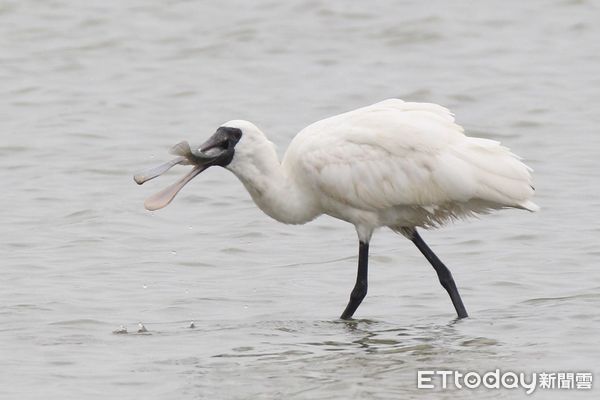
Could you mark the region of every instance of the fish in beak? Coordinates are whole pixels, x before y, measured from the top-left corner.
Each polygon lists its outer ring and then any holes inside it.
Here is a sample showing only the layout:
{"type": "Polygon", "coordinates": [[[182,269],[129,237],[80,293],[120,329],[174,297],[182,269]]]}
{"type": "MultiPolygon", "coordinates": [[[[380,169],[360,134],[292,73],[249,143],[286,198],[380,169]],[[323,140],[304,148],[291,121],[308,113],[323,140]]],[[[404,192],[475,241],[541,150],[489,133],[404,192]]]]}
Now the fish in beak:
{"type": "Polygon", "coordinates": [[[182,188],[196,176],[206,169],[212,166],[220,166],[224,167],[230,163],[235,152],[234,148],[241,137],[241,130],[236,128],[224,127],[220,127],[206,142],[197,149],[192,149],[187,141],[183,141],[177,144],[170,149],[171,154],[178,155],[172,160],[147,170],[134,176],[134,181],[140,185],[163,174],[176,165],[194,165],[192,170],[173,184],[146,199],[144,205],[146,209],[152,211],[160,209],[168,205],[182,188]]]}

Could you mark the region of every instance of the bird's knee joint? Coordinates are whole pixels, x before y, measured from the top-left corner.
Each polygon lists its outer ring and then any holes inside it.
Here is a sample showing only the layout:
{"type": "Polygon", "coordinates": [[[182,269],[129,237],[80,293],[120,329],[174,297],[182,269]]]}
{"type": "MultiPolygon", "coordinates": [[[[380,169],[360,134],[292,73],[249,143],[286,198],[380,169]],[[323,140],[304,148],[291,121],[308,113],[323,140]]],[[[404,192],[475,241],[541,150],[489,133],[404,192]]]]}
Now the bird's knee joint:
{"type": "Polygon", "coordinates": [[[358,286],[353,289],[351,293],[351,298],[357,300],[361,300],[366,296],[368,289],[367,285],[366,284],[364,285],[358,286]]]}
{"type": "Polygon", "coordinates": [[[452,286],[454,282],[453,278],[450,272],[448,271],[447,273],[443,273],[438,276],[440,284],[445,288],[447,289],[452,286]]]}

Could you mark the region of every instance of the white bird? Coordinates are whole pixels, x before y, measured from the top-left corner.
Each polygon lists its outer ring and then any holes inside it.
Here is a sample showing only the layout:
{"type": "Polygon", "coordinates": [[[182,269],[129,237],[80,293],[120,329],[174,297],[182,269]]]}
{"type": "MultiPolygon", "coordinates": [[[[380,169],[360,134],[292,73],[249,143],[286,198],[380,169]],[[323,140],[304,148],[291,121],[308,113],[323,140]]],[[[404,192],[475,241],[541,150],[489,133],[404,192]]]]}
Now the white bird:
{"type": "Polygon", "coordinates": [[[148,199],[144,206],[150,211],[166,206],[183,186],[206,168],[217,165],[228,169],[240,179],[259,208],[275,220],[288,224],[304,224],[324,214],[349,222],[355,226],[359,241],[358,273],[355,286],[341,318],[350,319],[367,293],[367,279],[369,242],[376,227],[388,227],[411,240],[436,270],[440,282],[449,294],[459,318],[467,317],[467,313],[450,272],[425,243],[416,228],[435,228],[449,221],[505,208],[515,208],[536,211],[540,208],[531,201],[534,191],[530,169],[515,155],[495,141],[466,136],[448,109],[436,104],[407,102],[397,99],[389,99],[375,104],[318,121],[303,129],[292,141],[280,163],[273,143],[254,125],[248,121],[234,120],[224,123],[213,136],[196,150],[192,150],[186,142],[181,142],[171,150],[180,157],[133,178],[139,185],[178,164],[194,164],[194,169],[179,181],[148,199]]]}

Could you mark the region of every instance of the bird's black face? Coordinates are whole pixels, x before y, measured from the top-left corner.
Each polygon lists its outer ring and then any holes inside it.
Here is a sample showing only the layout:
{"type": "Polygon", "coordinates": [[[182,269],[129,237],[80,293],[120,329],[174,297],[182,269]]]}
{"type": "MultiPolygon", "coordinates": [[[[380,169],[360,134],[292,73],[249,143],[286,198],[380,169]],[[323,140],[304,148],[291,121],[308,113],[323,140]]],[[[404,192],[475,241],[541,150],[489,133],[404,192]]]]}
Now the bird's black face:
{"type": "Polygon", "coordinates": [[[155,210],[164,207],[169,204],[178,192],[192,179],[206,169],[212,166],[218,166],[225,167],[230,164],[234,157],[236,145],[242,137],[242,131],[238,128],[228,127],[222,126],[204,143],[198,149],[192,150],[187,142],[180,142],[171,149],[171,153],[178,155],[178,157],[168,162],[155,167],[134,176],[135,183],[142,184],[164,173],[174,166],[180,164],[189,164],[194,165],[192,171],[170,186],[147,199],[144,206],[149,210],[155,210]]]}
{"type": "Polygon", "coordinates": [[[242,136],[242,132],[239,128],[227,127],[219,127],[215,133],[204,143],[200,146],[199,150],[206,155],[214,154],[214,160],[210,161],[207,166],[215,166],[213,165],[224,167],[228,165],[232,160],[235,152],[235,147],[241,138],[242,136]]]}

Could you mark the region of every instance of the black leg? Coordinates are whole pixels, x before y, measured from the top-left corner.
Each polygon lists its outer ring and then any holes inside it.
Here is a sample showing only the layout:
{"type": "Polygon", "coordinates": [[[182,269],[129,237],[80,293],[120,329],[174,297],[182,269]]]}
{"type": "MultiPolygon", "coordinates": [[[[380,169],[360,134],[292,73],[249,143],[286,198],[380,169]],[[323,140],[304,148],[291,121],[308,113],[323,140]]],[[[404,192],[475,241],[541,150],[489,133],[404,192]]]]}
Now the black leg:
{"type": "Polygon", "coordinates": [[[437,273],[440,283],[446,290],[450,296],[451,299],[459,318],[464,318],[468,316],[457,288],[450,271],[433,252],[427,245],[415,229],[413,229],[411,240],[431,264],[437,273]]]}
{"type": "Polygon", "coordinates": [[[360,242],[359,246],[358,269],[356,283],[353,290],[352,290],[349,302],[340,318],[346,320],[351,319],[354,313],[361,303],[367,293],[368,285],[368,258],[369,244],[367,243],[360,242]]]}

